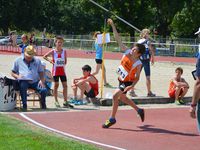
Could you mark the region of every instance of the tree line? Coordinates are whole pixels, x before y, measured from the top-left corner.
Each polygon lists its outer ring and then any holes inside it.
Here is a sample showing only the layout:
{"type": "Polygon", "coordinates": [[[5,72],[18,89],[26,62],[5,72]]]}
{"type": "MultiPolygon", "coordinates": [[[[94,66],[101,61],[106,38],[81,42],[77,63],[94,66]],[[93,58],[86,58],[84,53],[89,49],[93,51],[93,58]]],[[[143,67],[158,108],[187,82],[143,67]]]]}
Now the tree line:
{"type": "MultiPolygon", "coordinates": [[[[88,34],[94,31],[99,30],[103,31],[104,29],[105,19],[110,17],[115,21],[120,32],[126,33],[133,37],[137,32],[132,28],[120,21],[111,14],[103,10],[96,6],[88,0],[30,0],[0,0],[0,31],[2,35],[8,34],[9,30],[13,30],[30,32],[36,30],[42,31],[45,27],[49,33],[50,32],[56,34],[64,33],[67,34],[88,34]]],[[[94,0],[98,3],[130,23],[140,29],[149,28],[153,33],[162,37],[170,36],[173,37],[194,37],[194,33],[200,26],[200,6],[199,0],[129,0],[94,0]]]]}

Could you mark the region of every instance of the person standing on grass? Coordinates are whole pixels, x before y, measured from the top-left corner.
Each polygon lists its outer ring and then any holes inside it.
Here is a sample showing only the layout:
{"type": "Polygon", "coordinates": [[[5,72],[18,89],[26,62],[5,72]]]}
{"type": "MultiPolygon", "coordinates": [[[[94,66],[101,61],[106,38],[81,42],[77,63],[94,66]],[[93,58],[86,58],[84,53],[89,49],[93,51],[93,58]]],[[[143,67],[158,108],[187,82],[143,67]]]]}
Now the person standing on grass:
{"type": "Polygon", "coordinates": [[[123,45],[120,37],[112,20],[108,18],[108,24],[112,27],[115,38],[119,45],[121,50],[125,51],[124,55],[122,56],[121,63],[117,70],[118,76],[119,86],[115,91],[113,95],[113,101],[112,112],[110,118],[101,126],[104,128],[108,128],[116,123],[116,114],[118,109],[119,101],[120,100],[129,105],[134,109],[135,109],[138,114],[140,117],[142,122],[143,122],[145,117],[144,110],[144,109],[139,108],[133,101],[126,96],[126,93],[133,88],[139,79],[140,75],[140,71],[142,66],[142,64],[139,58],[145,51],[145,46],[141,44],[137,44],[133,45],[131,49],[129,49],[124,45],[123,45]]]}
{"type": "Polygon", "coordinates": [[[54,81],[54,87],[53,92],[55,100],[55,105],[56,107],[60,107],[60,105],[58,101],[58,95],[59,79],[61,80],[63,88],[63,93],[64,101],[63,105],[64,107],[68,107],[73,108],[73,106],[72,105],[68,103],[67,98],[68,100],[68,95],[67,91],[68,91],[67,83],[67,79],[66,75],[65,68],[67,61],[67,55],[66,50],[63,49],[63,45],[64,41],[63,37],[59,36],[57,36],[55,42],[56,48],[47,53],[43,56],[44,59],[52,63],[53,64],[52,73],[54,81]],[[50,55],[51,59],[48,58],[50,55]]]}
{"type": "Polygon", "coordinates": [[[95,72],[92,73],[92,75],[97,75],[99,73],[100,69],[104,68],[103,69],[102,71],[103,71],[104,86],[107,87],[111,87],[111,85],[107,82],[106,73],[106,69],[104,64],[102,64],[103,60],[102,59],[103,55],[103,51],[102,44],[98,44],[97,41],[97,35],[100,34],[102,34],[98,31],[96,32],[95,32],[93,37],[95,40],[95,45],[96,55],[95,59],[96,63],[96,68],[95,72]]]}
{"type": "MultiPolygon", "coordinates": [[[[199,133],[200,135],[200,46],[199,44],[199,49],[197,61],[196,66],[196,72],[195,77],[196,75],[196,81],[194,87],[193,95],[191,104],[189,112],[190,112],[190,116],[193,118],[196,118],[196,108],[197,110],[197,124],[199,133]]],[[[200,27],[199,30],[194,34],[197,34],[200,39],[200,27]]]]}
{"type": "Polygon", "coordinates": [[[175,77],[172,79],[171,79],[169,88],[168,93],[170,98],[174,98],[175,99],[175,103],[178,105],[186,104],[185,103],[185,101],[184,103],[183,98],[186,94],[189,88],[189,86],[187,82],[186,82],[184,78],[181,77],[183,73],[183,69],[181,67],[177,67],[179,68],[176,68],[175,73],[175,77]]]}

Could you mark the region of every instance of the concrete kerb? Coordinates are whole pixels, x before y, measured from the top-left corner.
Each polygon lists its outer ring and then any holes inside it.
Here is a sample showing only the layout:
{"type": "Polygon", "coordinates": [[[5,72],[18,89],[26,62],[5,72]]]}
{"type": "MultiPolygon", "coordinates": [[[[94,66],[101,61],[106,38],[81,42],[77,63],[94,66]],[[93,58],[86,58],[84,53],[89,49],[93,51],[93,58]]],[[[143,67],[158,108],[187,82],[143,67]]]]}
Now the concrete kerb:
{"type": "MultiPolygon", "coordinates": [[[[137,104],[163,104],[174,103],[174,99],[167,97],[163,97],[159,96],[161,97],[138,97],[130,98],[137,104]]],[[[103,106],[112,106],[112,99],[109,99],[103,98],[101,99],[100,100],[100,105],[103,106]]],[[[190,103],[192,98],[193,97],[185,97],[182,99],[186,102],[184,103],[190,103]]],[[[120,101],[119,105],[125,105],[124,103],[120,101]]]]}

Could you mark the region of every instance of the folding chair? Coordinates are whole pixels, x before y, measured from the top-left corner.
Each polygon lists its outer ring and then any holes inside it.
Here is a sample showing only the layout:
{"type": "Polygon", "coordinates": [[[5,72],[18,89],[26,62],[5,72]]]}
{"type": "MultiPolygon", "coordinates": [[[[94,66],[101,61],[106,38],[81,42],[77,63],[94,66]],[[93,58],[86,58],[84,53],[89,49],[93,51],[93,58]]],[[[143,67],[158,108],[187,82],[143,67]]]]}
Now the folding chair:
{"type": "MultiPolygon", "coordinates": [[[[27,105],[29,101],[30,102],[33,102],[33,106],[35,106],[35,102],[39,102],[40,109],[41,107],[41,99],[40,95],[36,90],[32,89],[28,89],[27,92],[27,105]]],[[[19,106],[19,111],[21,108],[22,102],[21,98],[20,93],[21,92],[17,91],[17,103],[19,106]]]]}

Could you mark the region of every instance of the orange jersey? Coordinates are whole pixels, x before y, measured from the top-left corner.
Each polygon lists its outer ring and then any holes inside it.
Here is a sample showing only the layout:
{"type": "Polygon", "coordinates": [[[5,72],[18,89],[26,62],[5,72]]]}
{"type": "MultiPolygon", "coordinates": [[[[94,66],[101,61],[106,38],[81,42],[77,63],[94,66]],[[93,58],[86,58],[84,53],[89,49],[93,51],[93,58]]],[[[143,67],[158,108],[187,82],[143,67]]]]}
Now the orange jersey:
{"type": "Polygon", "coordinates": [[[117,72],[119,75],[119,80],[125,82],[132,82],[135,80],[137,69],[138,71],[137,66],[138,66],[142,64],[140,60],[134,61],[130,60],[130,58],[126,55],[124,55],[121,60],[121,65],[118,67],[117,72]]]}
{"type": "Polygon", "coordinates": [[[170,80],[170,82],[168,92],[169,93],[175,90],[175,85],[173,81],[174,80],[170,80]]]}
{"type": "MultiPolygon", "coordinates": [[[[175,98],[176,88],[175,84],[174,84],[173,80],[170,80],[170,85],[169,86],[168,93],[169,97],[174,98],[175,98]]],[[[181,88],[181,90],[179,94],[179,96],[182,94],[183,90],[183,88],[181,88]]],[[[181,78],[181,80],[182,80],[182,79],[181,78]]]]}

